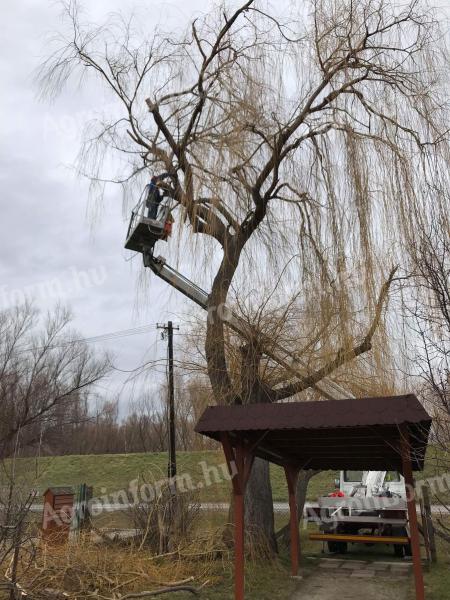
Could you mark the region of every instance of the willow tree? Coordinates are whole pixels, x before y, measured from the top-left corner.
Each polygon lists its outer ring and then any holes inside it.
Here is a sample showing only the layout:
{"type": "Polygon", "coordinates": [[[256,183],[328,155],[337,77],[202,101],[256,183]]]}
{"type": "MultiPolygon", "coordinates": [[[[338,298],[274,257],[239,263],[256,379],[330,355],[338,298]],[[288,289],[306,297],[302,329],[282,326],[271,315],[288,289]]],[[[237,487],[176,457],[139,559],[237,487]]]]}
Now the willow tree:
{"type": "MultiPolygon", "coordinates": [[[[202,248],[220,258],[212,275],[209,315],[229,299],[231,286],[257,295],[275,282],[301,300],[301,304],[312,317],[308,376],[297,380],[290,377],[275,386],[261,385],[260,361],[264,353],[257,338],[246,341],[243,356],[245,379],[239,386],[231,374],[226,349],[226,329],[221,318],[208,318],[204,348],[209,378],[217,403],[286,400],[370,350],[372,339],[381,320],[383,305],[404,238],[414,230],[414,216],[422,209],[421,185],[430,175],[429,163],[446,162],[444,72],[438,21],[421,0],[399,4],[391,0],[309,0],[294,15],[286,2],[276,10],[257,0],[238,5],[224,4],[190,23],[185,32],[166,34],[162,29],[143,32],[135,21],[116,16],[100,27],[85,24],[75,4],[65,7],[69,30],[59,38],[58,46],[42,67],[40,78],[43,91],[56,93],[75,76],[92,76],[102,82],[113,103],[88,128],[80,155],[82,172],[96,185],[114,181],[133,193],[155,173],[170,172],[179,228],[196,243],[196,260],[202,248]]],[[[267,464],[257,461],[249,488],[251,521],[273,541],[273,524],[269,506],[271,498],[267,464]],[[258,491],[264,496],[251,503],[258,491]]],[[[303,350],[291,334],[291,351],[303,350]]],[[[92,98],[92,107],[99,112],[98,97],[92,98]]]]}

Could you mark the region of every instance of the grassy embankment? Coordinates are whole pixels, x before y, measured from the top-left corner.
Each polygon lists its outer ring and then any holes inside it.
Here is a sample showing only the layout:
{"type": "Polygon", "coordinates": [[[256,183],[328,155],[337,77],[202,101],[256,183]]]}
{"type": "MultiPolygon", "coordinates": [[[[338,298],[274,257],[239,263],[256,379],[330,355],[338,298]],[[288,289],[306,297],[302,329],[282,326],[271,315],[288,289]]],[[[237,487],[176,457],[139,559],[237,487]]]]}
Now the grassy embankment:
{"type": "MultiPolygon", "coordinates": [[[[42,457],[38,459],[19,459],[16,470],[31,486],[36,488],[41,492],[51,485],[76,485],[83,482],[93,486],[95,496],[109,495],[122,490],[127,490],[130,482],[141,476],[148,483],[156,482],[165,478],[167,467],[167,453],[137,454],[95,455],[78,455],[51,457],[42,457]]],[[[178,452],[178,474],[190,481],[199,492],[199,499],[204,502],[225,502],[229,500],[230,484],[224,476],[226,470],[222,452],[178,452]],[[218,478],[214,472],[216,468],[218,478]]],[[[310,481],[308,492],[308,500],[316,500],[319,495],[328,493],[333,490],[336,473],[331,470],[319,474],[310,481]]],[[[271,465],[271,475],[274,501],[287,501],[287,496],[285,477],[281,468],[271,465]]],[[[435,462],[431,448],[423,477],[431,477],[435,475],[435,462]]]]}
{"type": "MultiPolygon", "coordinates": [[[[95,497],[110,495],[113,502],[115,492],[128,489],[130,482],[141,476],[148,483],[160,481],[165,478],[167,469],[167,453],[150,453],[144,454],[93,455],[79,455],[48,457],[42,457],[38,459],[21,459],[17,461],[16,471],[31,487],[35,487],[41,493],[49,486],[69,485],[74,486],[83,482],[93,486],[95,497]]],[[[226,471],[224,458],[221,452],[181,452],[177,454],[179,476],[184,478],[189,488],[189,479],[199,493],[199,499],[204,502],[228,502],[230,493],[230,483],[224,475],[226,471]]],[[[334,472],[324,472],[315,477],[311,482],[308,494],[310,500],[316,499],[320,493],[326,493],[333,489],[334,472]]],[[[274,501],[287,501],[285,477],[281,468],[272,465],[271,471],[274,501]]]]}

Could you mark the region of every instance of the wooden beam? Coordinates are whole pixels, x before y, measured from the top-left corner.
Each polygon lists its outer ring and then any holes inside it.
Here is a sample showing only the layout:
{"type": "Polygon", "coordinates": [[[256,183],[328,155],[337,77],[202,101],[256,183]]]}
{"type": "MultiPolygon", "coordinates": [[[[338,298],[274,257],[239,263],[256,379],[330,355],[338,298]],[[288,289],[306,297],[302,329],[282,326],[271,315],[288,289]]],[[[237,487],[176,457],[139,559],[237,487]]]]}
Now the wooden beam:
{"type": "Polygon", "coordinates": [[[414,485],[411,458],[411,449],[409,432],[407,426],[404,425],[400,427],[401,441],[401,453],[403,469],[403,475],[405,479],[406,488],[410,535],[413,560],[413,565],[416,595],[416,600],[425,600],[425,596],[423,574],[421,557],[419,533],[414,485]]]}
{"type": "Polygon", "coordinates": [[[244,600],[245,590],[245,521],[244,514],[245,510],[244,493],[234,495],[234,515],[235,545],[235,559],[234,563],[235,587],[235,600],[244,600]]]}
{"type": "Polygon", "coordinates": [[[410,539],[406,536],[387,536],[367,535],[333,534],[317,534],[311,533],[308,538],[312,541],[340,541],[352,543],[362,543],[406,545],[410,544],[410,539]]]}
{"type": "Polygon", "coordinates": [[[299,474],[299,469],[288,465],[285,465],[284,469],[288,486],[290,514],[290,543],[291,565],[291,571],[293,576],[297,576],[299,567],[300,551],[299,526],[297,501],[296,497],[296,493],[299,474]]]}
{"type": "Polygon", "coordinates": [[[424,511],[425,523],[428,536],[428,541],[431,560],[435,564],[437,561],[437,553],[436,546],[434,525],[432,520],[432,516],[430,496],[430,491],[429,487],[425,485],[421,487],[421,492],[424,511]]]}
{"type": "Polygon", "coordinates": [[[235,582],[235,600],[244,600],[245,590],[245,490],[251,471],[254,460],[254,454],[249,446],[239,439],[234,449],[228,433],[221,433],[221,439],[222,445],[230,474],[232,478],[234,502],[234,533],[235,555],[234,560],[235,582]]]}
{"type": "Polygon", "coordinates": [[[242,496],[242,480],[241,482],[242,473],[243,472],[239,473],[236,454],[234,448],[232,447],[228,433],[221,433],[221,441],[229,473],[232,479],[233,491],[234,495],[241,494],[242,496]]]}

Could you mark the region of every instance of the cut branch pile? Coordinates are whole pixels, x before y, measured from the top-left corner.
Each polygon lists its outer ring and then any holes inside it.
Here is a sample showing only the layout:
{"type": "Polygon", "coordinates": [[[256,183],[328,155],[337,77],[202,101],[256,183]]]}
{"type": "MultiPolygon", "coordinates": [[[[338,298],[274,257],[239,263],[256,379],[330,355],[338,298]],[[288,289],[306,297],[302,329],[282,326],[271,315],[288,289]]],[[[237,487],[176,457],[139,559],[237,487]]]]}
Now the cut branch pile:
{"type": "Polygon", "coordinates": [[[31,568],[26,568],[25,562],[19,564],[17,583],[13,588],[10,581],[0,582],[0,589],[9,591],[13,589],[15,598],[27,598],[31,600],[57,600],[86,598],[104,600],[127,600],[137,598],[153,597],[175,592],[186,592],[198,596],[202,589],[217,578],[217,557],[223,557],[227,551],[221,546],[220,536],[211,531],[208,541],[205,537],[190,541],[188,548],[180,547],[176,551],[161,555],[152,555],[146,551],[118,546],[98,545],[82,538],[78,543],[52,547],[46,546],[41,547],[31,568]]]}

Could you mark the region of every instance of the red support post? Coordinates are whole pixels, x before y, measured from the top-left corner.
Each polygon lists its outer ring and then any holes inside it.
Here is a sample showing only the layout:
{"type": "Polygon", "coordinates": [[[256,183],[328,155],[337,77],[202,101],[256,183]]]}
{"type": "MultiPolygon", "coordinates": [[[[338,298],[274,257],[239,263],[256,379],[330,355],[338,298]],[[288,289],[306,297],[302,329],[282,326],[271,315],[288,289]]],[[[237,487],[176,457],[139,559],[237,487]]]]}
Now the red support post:
{"type": "Polygon", "coordinates": [[[228,433],[224,433],[221,437],[222,444],[229,471],[232,478],[234,502],[234,521],[235,565],[235,600],[244,600],[245,588],[245,505],[244,498],[246,485],[250,476],[254,458],[252,451],[243,442],[238,441],[235,449],[232,447],[228,433]]]}
{"type": "Polygon", "coordinates": [[[299,524],[298,521],[298,509],[297,505],[296,492],[299,474],[299,469],[289,466],[284,466],[288,486],[290,514],[290,537],[291,571],[293,576],[297,576],[299,567],[300,551],[299,524]]]}
{"type": "Polygon", "coordinates": [[[408,427],[402,427],[400,431],[401,435],[401,451],[403,470],[407,493],[407,503],[411,545],[412,550],[416,595],[416,600],[425,600],[425,596],[423,575],[420,546],[418,522],[416,508],[416,503],[411,458],[411,450],[408,427]]]}
{"type": "Polygon", "coordinates": [[[235,542],[235,558],[234,562],[235,570],[235,600],[244,600],[245,576],[245,532],[244,513],[245,507],[244,498],[244,494],[234,494],[234,520],[235,542]]]}

